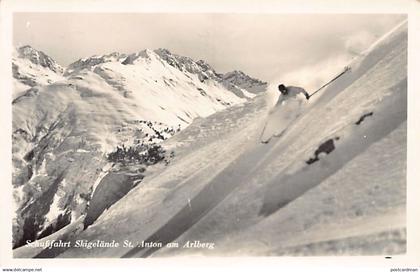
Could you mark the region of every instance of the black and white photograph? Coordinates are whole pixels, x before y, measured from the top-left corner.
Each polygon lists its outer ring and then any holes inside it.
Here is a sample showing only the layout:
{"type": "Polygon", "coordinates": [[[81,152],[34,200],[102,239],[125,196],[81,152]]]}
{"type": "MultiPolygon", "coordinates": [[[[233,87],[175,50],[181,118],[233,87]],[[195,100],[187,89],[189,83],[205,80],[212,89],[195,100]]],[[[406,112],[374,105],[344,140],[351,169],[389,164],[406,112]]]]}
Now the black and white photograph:
{"type": "Polygon", "coordinates": [[[402,12],[289,12],[202,12],[82,11],[76,10],[16,11],[10,14],[9,59],[1,64],[7,67],[10,90],[6,89],[10,111],[10,131],[1,136],[10,140],[8,160],[1,163],[10,166],[9,179],[1,180],[10,200],[7,220],[1,223],[10,226],[3,249],[10,252],[12,259],[127,259],[196,257],[208,259],[219,257],[337,257],[376,256],[383,261],[408,254],[408,218],[410,214],[407,201],[408,133],[409,48],[410,16],[402,12]]]}

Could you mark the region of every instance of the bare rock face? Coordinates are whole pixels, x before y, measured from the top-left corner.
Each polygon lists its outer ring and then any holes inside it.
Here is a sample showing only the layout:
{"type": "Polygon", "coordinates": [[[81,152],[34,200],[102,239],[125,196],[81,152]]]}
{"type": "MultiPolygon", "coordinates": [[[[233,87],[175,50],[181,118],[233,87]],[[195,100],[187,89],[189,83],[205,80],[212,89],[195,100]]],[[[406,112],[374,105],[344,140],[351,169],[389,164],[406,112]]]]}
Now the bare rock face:
{"type": "Polygon", "coordinates": [[[245,89],[250,92],[256,94],[263,92],[267,89],[267,83],[257,79],[251,77],[240,71],[234,70],[236,71],[229,72],[223,75],[223,80],[241,88],[245,89]]]}
{"type": "Polygon", "coordinates": [[[203,60],[194,61],[190,58],[174,54],[166,49],[158,49],[153,51],[161,57],[161,58],[172,66],[182,71],[186,71],[197,75],[202,82],[209,79],[215,80],[231,91],[236,95],[243,98],[249,98],[249,95],[244,94],[243,90],[244,90],[252,94],[257,94],[265,91],[267,87],[267,83],[251,77],[240,71],[235,71],[224,74],[217,73],[208,63],[203,60]]]}
{"type": "Polygon", "coordinates": [[[45,86],[57,81],[63,80],[63,68],[55,61],[50,57],[41,51],[35,49],[30,46],[24,46],[17,49],[13,52],[12,59],[13,85],[12,95],[14,100],[23,95],[31,95],[33,92],[28,93],[32,87],[41,86],[45,86]]]}

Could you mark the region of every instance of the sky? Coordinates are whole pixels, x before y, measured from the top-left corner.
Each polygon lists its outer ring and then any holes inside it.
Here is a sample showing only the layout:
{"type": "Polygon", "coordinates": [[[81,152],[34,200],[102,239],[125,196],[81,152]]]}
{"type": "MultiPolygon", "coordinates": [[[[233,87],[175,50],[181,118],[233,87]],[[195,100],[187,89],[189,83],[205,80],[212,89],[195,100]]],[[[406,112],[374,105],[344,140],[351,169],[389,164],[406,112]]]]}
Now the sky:
{"type": "Polygon", "coordinates": [[[302,71],[324,72],[326,77],[341,65],[362,51],[397,24],[405,19],[405,16],[394,14],[246,14],[220,13],[208,14],[154,13],[15,13],[13,20],[13,44],[17,47],[29,44],[51,56],[60,64],[65,66],[81,58],[113,52],[131,53],[147,49],[165,48],[174,53],[190,57],[196,60],[203,59],[216,69],[219,74],[234,70],[241,70],[254,77],[269,82],[295,78],[302,71]]]}

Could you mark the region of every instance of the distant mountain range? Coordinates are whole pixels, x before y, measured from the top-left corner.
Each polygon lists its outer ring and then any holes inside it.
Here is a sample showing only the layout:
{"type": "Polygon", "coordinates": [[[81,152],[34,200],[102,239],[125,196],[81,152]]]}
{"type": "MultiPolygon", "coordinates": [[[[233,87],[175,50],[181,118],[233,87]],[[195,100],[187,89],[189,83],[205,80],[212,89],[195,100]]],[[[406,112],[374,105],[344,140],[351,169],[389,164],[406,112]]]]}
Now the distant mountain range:
{"type": "Polygon", "coordinates": [[[87,212],[90,197],[98,181],[110,167],[106,155],[122,146],[138,146],[158,143],[189,125],[196,118],[202,118],[221,110],[246,102],[265,90],[267,84],[237,71],[225,75],[217,73],[210,65],[201,60],[195,61],[190,58],[173,54],[166,49],[146,50],[131,54],[113,53],[79,60],[64,68],[44,53],[29,46],[24,46],[14,51],[12,64],[14,81],[13,100],[13,180],[16,217],[14,221],[14,246],[22,245],[26,240],[34,240],[54,232],[87,212]]]}

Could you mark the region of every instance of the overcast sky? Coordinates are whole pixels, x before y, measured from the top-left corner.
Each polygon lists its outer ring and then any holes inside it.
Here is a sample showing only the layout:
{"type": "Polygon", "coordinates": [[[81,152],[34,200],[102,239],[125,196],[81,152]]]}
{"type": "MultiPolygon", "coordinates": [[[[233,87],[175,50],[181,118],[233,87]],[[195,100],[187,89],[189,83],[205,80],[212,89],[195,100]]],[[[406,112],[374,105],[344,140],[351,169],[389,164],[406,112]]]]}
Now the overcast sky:
{"type": "Polygon", "coordinates": [[[284,75],[309,67],[318,67],[323,63],[339,62],[360,52],[406,17],[399,15],[350,15],[338,14],[334,15],[284,14],[152,14],[140,13],[136,14],[76,13],[14,13],[14,43],[16,47],[28,44],[46,53],[64,66],[80,58],[98,54],[103,54],[115,51],[126,53],[130,53],[146,49],[166,48],[174,53],[204,60],[214,67],[218,72],[227,72],[233,70],[241,70],[257,78],[268,81],[275,80],[284,75]]]}

